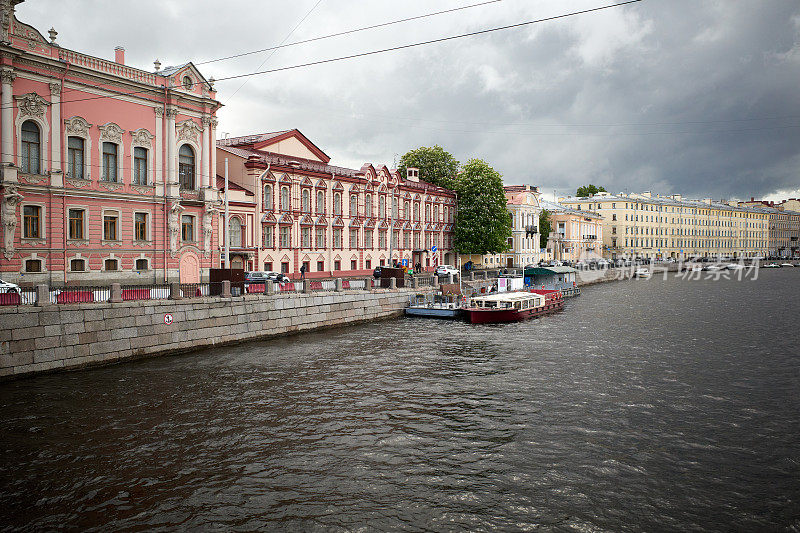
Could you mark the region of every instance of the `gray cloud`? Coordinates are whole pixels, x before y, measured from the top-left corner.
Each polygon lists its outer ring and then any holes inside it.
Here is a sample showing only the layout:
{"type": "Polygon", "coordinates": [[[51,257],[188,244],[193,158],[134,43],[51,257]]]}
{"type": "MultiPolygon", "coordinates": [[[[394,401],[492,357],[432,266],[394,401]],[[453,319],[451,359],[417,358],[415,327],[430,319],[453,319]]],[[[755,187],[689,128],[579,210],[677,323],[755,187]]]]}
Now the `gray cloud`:
{"type": "MultiPolygon", "coordinates": [[[[463,162],[474,156],[485,159],[503,174],[506,183],[530,183],[565,194],[588,182],[603,184],[611,191],[644,190],[721,198],[758,196],[800,189],[800,92],[800,4],[782,0],[646,1],[630,6],[457,41],[252,78],[231,98],[241,81],[219,82],[221,131],[240,134],[298,127],[332,157],[335,163],[358,168],[364,161],[392,163],[394,155],[422,145],[441,144],[463,162]]],[[[62,46],[111,58],[115,44],[126,45],[128,64],[149,69],[157,56],[165,64],[205,59],[277,44],[317,0],[212,3],[144,0],[136,3],[83,2],[80,6],[58,0],[28,0],[17,7],[18,17],[44,31],[56,23],[62,46]]],[[[596,1],[506,1],[425,20],[278,51],[263,68],[283,66],[549,16],[602,5],[596,1]]],[[[461,5],[467,1],[427,2],[419,0],[358,3],[324,0],[289,41],[461,5]]],[[[266,56],[262,54],[228,62],[200,65],[202,72],[219,78],[256,69],[266,56]]]]}

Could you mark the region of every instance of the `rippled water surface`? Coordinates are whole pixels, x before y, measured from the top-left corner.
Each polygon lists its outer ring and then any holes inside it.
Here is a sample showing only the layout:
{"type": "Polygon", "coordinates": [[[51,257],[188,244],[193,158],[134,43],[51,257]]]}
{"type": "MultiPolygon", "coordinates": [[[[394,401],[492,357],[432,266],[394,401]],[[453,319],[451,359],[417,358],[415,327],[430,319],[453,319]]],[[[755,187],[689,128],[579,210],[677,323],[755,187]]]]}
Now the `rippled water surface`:
{"type": "Polygon", "coordinates": [[[800,530],[800,269],[761,272],[757,281],[686,281],[673,278],[611,283],[587,288],[558,315],[512,325],[484,326],[404,318],[274,340],[0,384],[0,529],[205,530],[367,531],[396,530],[708,531],[800,530]]]}

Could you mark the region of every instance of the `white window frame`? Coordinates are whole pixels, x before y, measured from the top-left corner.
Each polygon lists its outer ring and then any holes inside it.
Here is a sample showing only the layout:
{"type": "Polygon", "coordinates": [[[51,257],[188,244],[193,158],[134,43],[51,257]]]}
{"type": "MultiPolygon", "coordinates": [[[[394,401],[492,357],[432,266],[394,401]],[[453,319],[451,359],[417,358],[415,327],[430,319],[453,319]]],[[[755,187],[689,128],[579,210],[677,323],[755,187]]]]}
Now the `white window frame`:
{"type": "Polygon", "coordinates": [[[119,210],[115,209],[103,209],[101,216],[101,243],[112,243],[121,242],[122,231],[121,224],[121,215],[119,210]],[[117,218],[116,231],[116,239],[105,239],[105,218],[107,214],[115,214],[117,218]]]}
{"type": "Polygon", "coordinates": [[[23,242],[37,242],[46,240],[47,216],[46,204],[37,202],[26,201],[20,204],[20,220],[19,218],[20,226],[20,237],[23,242]],[[24,208],[27,206],[34,206],[40,208],[39,237],[25,237],[25,229],[24,208]]]}
{"type": "Polygon", "coordinates": [[[49,124],[38,117],[18,113],[15,123],[15,130],[17,137],[16,165],[21,168],[22,156],[22,132],[21,128],[23,123],[29,120],[33,122],[39,127],[40,137],[39,172],[33,175],[47,175],[48,170],[52,166],[47,164],[49,162],[50,146],[50,131],[49,124]]]}
{"type": "Polygon", "coordinates": [[[137,209],[132,212],[131,216],[133,232],[132,233],[132,241],[137,243],[152,242],[152,226],[153,216],[151,212],[146,210],[137,209]],[[147,214],[146,233],[146,240],[142,241],[136,239],[136,214],[147,214]]]}
{"type": "Polygon", "coordinates": [[[65,215],[65,222],[66,234],[68,242],[85,242],[89,240],[88,235],[89,206],[83,205],[74,205],[70,204],[66,206],[65,215]],[[84,214],[82,222],[82,233],[83,237],[79,239],[69,237],[70,225],[69,210],[82,210],[84,214]]]}

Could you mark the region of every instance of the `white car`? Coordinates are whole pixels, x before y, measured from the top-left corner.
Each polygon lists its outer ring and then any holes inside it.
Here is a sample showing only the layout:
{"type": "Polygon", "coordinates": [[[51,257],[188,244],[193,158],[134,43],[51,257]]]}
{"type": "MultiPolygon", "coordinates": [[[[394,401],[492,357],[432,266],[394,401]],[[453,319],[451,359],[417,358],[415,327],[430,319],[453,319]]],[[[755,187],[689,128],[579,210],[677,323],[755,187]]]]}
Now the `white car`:
{"type": "Polygon", "coordinates": [[[435,270],[435,274],[438,276],[445,276],[450,274],[457,275],[459,273],[457,269],[451,265],[438,265],[435,270]]]}
{"type": "Polygon", "coordinates": [[[20,287],[16,284],[4,281],[5,280],[0,279],[0,293],[15,293],[20,294],[20,287]]]}

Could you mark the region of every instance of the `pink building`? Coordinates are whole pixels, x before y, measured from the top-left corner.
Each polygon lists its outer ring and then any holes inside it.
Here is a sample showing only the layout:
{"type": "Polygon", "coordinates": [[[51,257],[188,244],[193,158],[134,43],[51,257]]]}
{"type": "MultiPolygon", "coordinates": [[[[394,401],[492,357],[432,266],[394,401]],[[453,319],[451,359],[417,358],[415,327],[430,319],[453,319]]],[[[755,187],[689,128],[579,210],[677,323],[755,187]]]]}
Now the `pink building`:
{"type": "Polygon", "coordinates": [[[362,275],[376,267],[406,260],[410,266],[418,264],[429,270],[438,264],[454,264],[453,237],[455,195],[452,191],[419,181],[418,171],[409,168],[409,176],[402,177],[385,166],[364,165],[358,170],[329,165],[331,158],[296,129],[227,139],[218,141],[217,167],[219,188],[224,188],[224,160],[228,159],[231,265],[249,270],[276,270],[298,277],[300,268],[304,264],[310,277],[362,275]]]}
{"type": "Polygon", "coordinates": [[[0,183],[3,229],[0,276],[13,282],[58,283],[87,281],[162,282],[166,280],[199,281],[202,271],[219,262],[216,231],[218,225],[214,176],[216,110],[220,107],[212,84],[190,63],[161,70],[157,60],[152,72],[125,65],[123,47],[116,48],[114,62],[63,48],[56,43],[57,31],[50,29],[50,40],[14,17],[14,7],[23,0],[0,0],[0,79],[2,83],[2,160],[0,183]]]}

